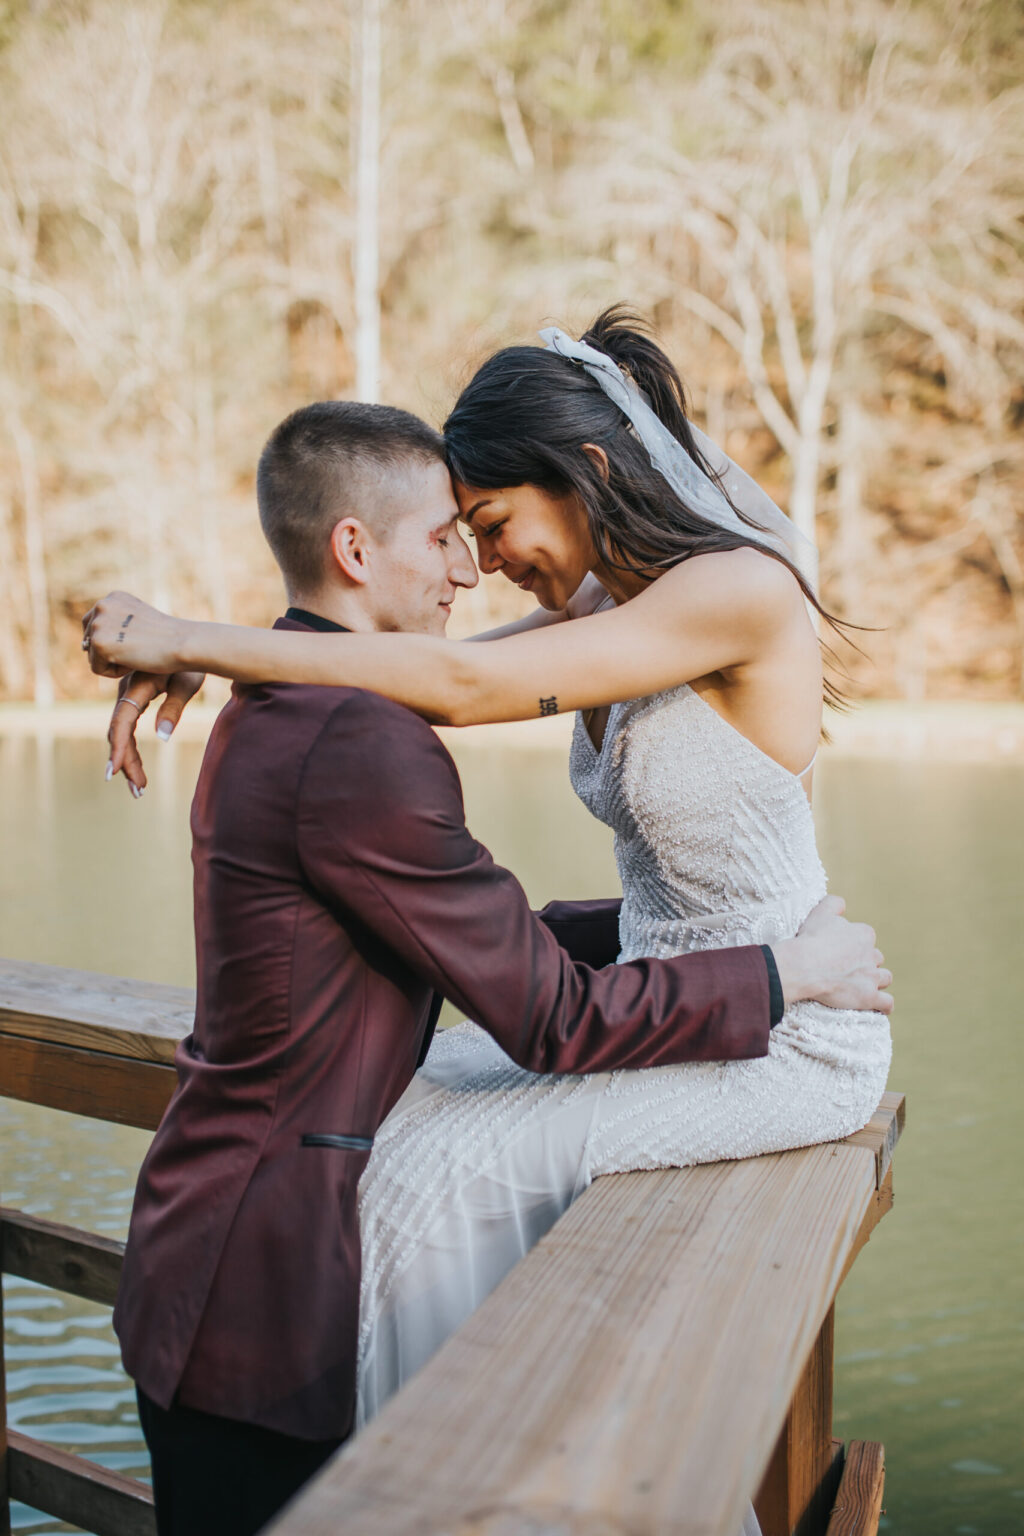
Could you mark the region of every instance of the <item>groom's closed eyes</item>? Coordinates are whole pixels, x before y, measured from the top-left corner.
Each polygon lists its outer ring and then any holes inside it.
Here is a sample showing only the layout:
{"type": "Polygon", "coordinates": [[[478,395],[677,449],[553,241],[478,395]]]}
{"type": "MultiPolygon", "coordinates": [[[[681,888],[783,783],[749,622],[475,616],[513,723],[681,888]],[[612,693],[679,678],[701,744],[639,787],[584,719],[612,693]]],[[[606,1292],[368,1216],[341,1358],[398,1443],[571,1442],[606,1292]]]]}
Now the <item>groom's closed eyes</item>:
{"type": "Polygon", "coordinates": [[[434,528],[430,534],[431,541],[437,543],[443,548],[447,548],[451,536],[457,529],[458,519],[457,515],[434,528]]]}

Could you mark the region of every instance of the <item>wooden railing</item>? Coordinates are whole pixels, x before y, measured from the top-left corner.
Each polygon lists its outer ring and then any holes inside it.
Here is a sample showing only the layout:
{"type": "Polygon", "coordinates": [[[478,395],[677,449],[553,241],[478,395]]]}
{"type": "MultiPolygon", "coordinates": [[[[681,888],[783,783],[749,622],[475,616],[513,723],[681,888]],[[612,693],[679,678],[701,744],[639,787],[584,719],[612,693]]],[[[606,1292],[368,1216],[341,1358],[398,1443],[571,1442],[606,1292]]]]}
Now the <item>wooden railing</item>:
{"type": "MultiPolygon", "coordinates": [[[[733,1163],[603,1178],[591,1186],[446,1345],[270,1527],[276,1536],[409,1536],[444,1532],[456,1536],[735,1536],[751,1500],[767,1536],[874,1536],[881,1506],[884,1457],[880,1445],[831,1439],[834,1300],[850,1265],[892,1203],[892,1153],[903,1124],[903,1097],[888,1093],[869,1126],[845,1142],[733,1163]]],[[[173,1047],[191,1026],[193,994],[180,989],[0,961],[0,1094],[115,1122],[155,1129],[174,1084],[173,1047]]],[[[0,1391],[0,1531],[8,1495],[101,1536],[153,1536],[150,1491],[139,1483],[4,1428],[0,1391]]],[[[110,1240],[5,1210],[0,1214],[3,1270],[97,1301],[113,1301],[122,1249],[110,1240]]]]}
{"type": "MultiPolygon", "coordinates": [[[[190,991],[25,963],[0,961],[0,1095],[120,1124],[156,1129],[176,1081],[172,1055],[178,1040],[191,1029],[194,1000],[190,991]]],[[[145,1485],[64,1450],[6,1428],[5,1374],[0,1360],[0,1534],[9,1531],[9,1500],[14,1499],[98,1536],[156,1536],[151,1493],[145,1485]]],[[[113,1305],[124,1246],[100,1236],[0,1207],[0,1270],[86,1299],[113,1305]]]]}

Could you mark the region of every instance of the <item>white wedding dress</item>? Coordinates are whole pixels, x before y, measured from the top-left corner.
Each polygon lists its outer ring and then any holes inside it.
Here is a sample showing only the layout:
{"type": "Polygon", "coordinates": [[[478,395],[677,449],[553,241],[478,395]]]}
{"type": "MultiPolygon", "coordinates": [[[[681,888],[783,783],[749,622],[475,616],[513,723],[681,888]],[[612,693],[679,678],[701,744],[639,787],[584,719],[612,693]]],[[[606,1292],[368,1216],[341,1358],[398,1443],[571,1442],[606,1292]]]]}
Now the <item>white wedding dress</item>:
{"type": "MultiPolygon", "coordinates": [[[[751,1061],[605,1072],[583,1076],[531,1074],[513,1063],[484,1031],[468,1022],[437,1035],[424,1065],[379,1132],[359,1190],[363,1256],[357,1424],[362,1426],[478,1305],[597,1175],[746,1157],[844,1137],[867,1123],[885,1087],[891,1049],[888,1022],[881,1014],[839,1011],[804,1002],[791,1008],[773,1031],[768,1057],[751,1061]]],[[[613,828],[623,896],[620,959],[676,955],[696,949],[767,943],[793,935],[827,890],[803,783],[736,731],[687,685],[612,708],[599,752],[578,717],[570,760],[573,786],[590,811],[613,828]]]]}

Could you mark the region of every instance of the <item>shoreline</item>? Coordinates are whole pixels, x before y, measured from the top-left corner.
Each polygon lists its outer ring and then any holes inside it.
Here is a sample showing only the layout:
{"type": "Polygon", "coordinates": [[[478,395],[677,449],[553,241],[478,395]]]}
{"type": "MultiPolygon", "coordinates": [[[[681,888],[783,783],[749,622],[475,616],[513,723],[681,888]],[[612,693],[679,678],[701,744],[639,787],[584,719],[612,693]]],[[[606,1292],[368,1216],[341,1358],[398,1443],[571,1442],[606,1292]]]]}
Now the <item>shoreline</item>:
{"type": "MultiPolygon", "coordinates": [[[[823,752],[825,758],[864,758],[966,762],[1024,763],[1024,702],[941,701],[913,703],[897,700],[874,700],[858,706],[847,716],[828,712],[825,722],[833,741],[823,752]]],[[[31,736],[104,741],[111,707],[102,701],[60,703],[42,710],[29,703],[0,704],[0,738],[31,736]]],[[[533,721],[462,728],[440,728],[439,735],[452,750],[549,750],[567,754],[572,730],[572,716],[565,715],[533,721]]],[[[202,702],[187,708],[174,738],[197,743],[206,739],[220,706],[202,702]]],[[[156,744],[151,723],[146,722],[141,739],[142,745],[156,744]]]]}

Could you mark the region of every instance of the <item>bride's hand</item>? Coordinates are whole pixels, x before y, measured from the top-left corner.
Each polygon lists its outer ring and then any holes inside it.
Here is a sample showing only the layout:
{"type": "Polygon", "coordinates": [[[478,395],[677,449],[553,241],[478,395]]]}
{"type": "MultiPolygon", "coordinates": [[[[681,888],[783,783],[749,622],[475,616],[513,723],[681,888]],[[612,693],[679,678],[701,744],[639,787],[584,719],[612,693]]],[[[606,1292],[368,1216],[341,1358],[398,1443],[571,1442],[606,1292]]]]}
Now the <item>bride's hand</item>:
{"type": "Polygon", "coordinates": [[[178,672],[169,676],[142,672],[132,672],[122,679],[108,729],[107,737],[110,749],[106,775],[108,780],[121,771],[133,795],[138,798],[146,787],[147,779],[136,739],[137,726],[142,714],[158,696],[166,695],[157,715],[155,728],[157,737],[164,741],[169,739],[184,709],[202,686],[206,676],[200,672],[178,672]]]}
{"type": "Polygon", "coordinates": [[[187,622],[165,614],[125,592],[112,591],[84,616],[82,648],[88,652],[91,669],[100,676],[120,678],[134,669],[160,674],[171,674],[181,669],[179,654],[187,622]]]}

